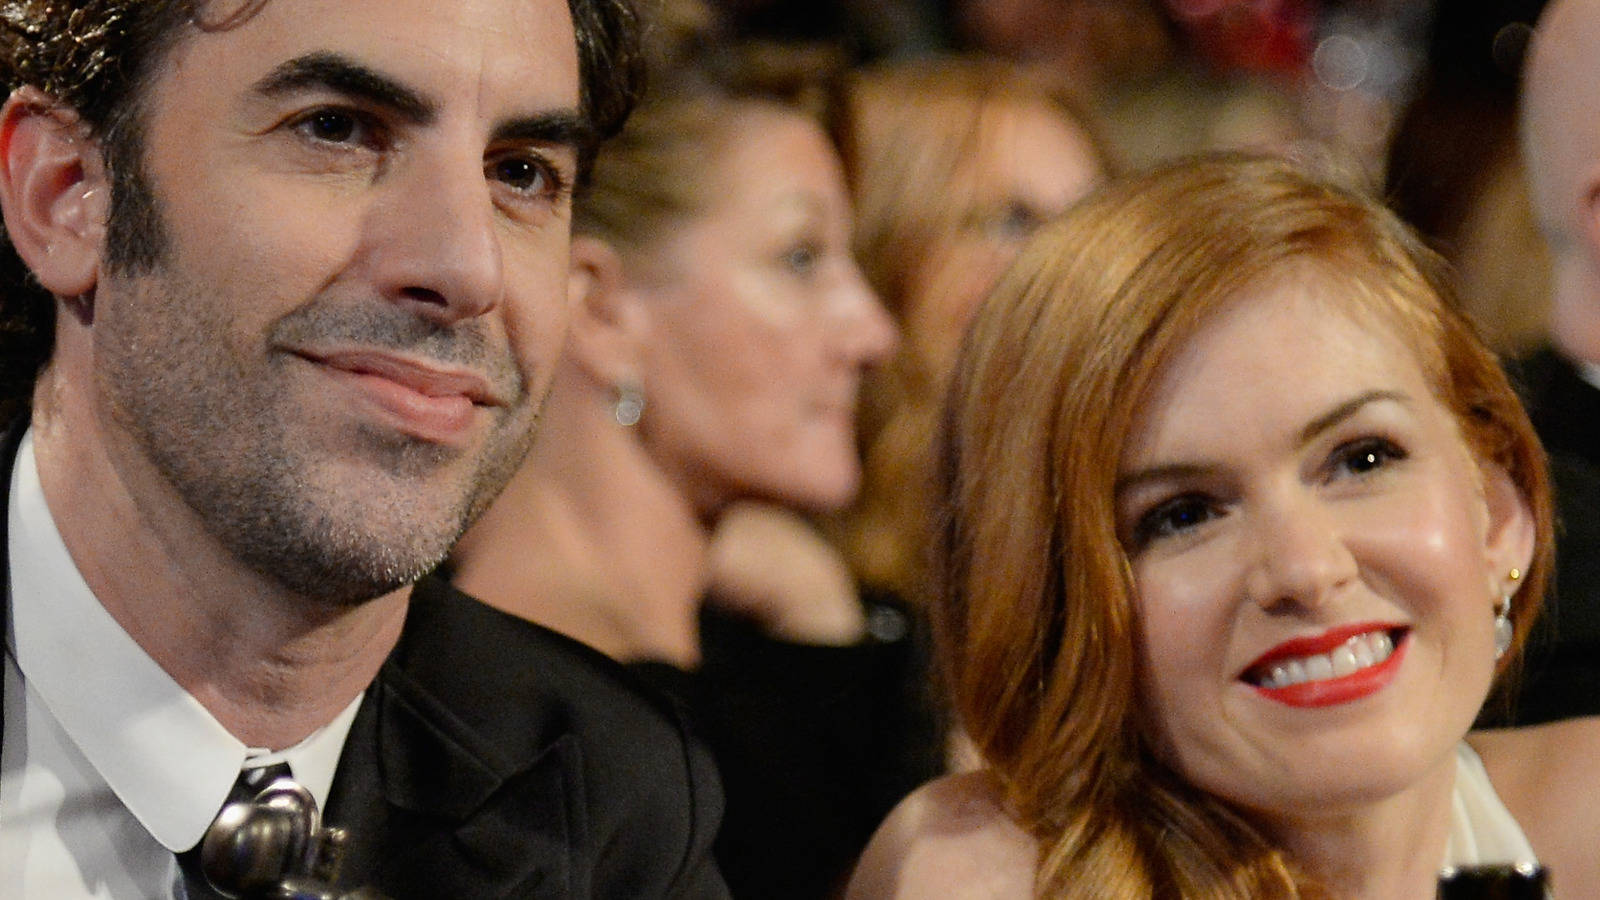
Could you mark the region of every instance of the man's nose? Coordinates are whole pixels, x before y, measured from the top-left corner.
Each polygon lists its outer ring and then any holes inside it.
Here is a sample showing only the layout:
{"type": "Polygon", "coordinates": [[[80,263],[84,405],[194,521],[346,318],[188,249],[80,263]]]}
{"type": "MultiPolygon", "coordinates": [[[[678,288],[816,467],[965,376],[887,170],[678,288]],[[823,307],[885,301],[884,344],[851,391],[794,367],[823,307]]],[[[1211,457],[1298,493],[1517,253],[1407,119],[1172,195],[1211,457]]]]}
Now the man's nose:
{"type": "Polygon", "coordinates": [[[387,177],[380,201],[372,206],[366,226],[365,254],[378,290],[386,298],[413,309],[417,314],[444,325],[484,315],[500,303],[506,286],[501,226],[479,154],[437,152],[403,161],[387,177]]]}

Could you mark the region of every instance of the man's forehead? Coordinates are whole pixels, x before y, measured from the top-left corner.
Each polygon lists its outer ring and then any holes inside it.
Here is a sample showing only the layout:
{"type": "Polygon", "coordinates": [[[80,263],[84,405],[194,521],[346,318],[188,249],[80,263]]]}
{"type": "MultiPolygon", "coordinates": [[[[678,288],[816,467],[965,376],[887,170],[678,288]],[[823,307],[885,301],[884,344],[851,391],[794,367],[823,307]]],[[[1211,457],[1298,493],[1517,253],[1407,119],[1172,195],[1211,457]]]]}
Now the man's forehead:
{"type": "Polygon", "coordinates": [[[258,78],[291,60],[315,55],[344,57],[420,89],[449,93],[439,100],[455,100],[468,90],[484,106],[531,103],[540,108],[575,107],[579,99],[577,47],[570,12],[565,0],[457,0],[445,16],[433,0],[252,0],[246,16],[239,15],[241,0],[210,0],[174,48],[175,75],[212,79],[216,62],[227,59],[238,73],[254,69],[258,78]]]}

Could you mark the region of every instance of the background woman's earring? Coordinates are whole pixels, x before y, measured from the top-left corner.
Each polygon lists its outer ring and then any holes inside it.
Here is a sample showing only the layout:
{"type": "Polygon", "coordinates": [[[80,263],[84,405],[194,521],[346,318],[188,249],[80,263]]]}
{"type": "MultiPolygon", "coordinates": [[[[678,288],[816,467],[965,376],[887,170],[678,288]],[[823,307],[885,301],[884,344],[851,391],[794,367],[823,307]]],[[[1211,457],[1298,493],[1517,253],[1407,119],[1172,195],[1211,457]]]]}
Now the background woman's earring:
{"type": "MultiPolygon", "coordinates": [[[[1496,659],[1500,659],[1511,646],[1514,635],[1514,628],[1509,616],[1511,604],[1512,590],[1503,590],[1500,602],[1495,606],[1494,635],[1496,659]]],[[[1521,573],[1519,569],[1513,567],[1508,573],[1510,581],[1514,583],[1520,579],[1521,573]]]]}
{"type": "Polygon", "coordinates": [[[616,386],[616,399],[613,406],[613,414],[617,423],[625,428],[636,425],[640,420],[645,407],[645,399],[641,385],[636,379],[626,378],[619,381],[616,386]]]}

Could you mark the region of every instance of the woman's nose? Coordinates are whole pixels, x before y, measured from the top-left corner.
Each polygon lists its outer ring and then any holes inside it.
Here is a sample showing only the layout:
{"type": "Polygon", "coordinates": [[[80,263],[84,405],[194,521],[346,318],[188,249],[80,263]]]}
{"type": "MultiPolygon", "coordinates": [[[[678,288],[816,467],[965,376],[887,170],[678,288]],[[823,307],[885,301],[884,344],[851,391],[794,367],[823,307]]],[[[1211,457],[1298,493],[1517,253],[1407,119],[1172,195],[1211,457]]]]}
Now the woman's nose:
{"type": "Polygon", "coordinates": [[[899,336],[897,327],[857,267],[852,264],[839,290],[838,307],[842,312],[841,323],[844,350],[851,362],[858,366],[872,366],[885,362],[898,346],[899,336]]]}
{"type": "Polygon", "coordinates": [[[1356,577],[1358,569],[1336,515],[1311,489],[1299,484],[1279,490],[1269,499],[1257,503],[1250,514],[1254,520],[1249,536],[1254,546],[1246,587],[1252,601],[1269,612],[1292,608],[1310,608],[1322,604],[1336,589],[1356,577]]]}

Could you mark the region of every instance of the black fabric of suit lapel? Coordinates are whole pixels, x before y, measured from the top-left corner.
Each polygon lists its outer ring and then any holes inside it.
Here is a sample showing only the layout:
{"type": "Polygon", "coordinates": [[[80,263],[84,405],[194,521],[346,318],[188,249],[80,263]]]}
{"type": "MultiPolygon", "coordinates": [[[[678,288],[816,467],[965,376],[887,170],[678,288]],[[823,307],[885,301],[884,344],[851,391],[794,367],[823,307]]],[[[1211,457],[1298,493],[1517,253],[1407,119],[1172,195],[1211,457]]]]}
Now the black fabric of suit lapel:
{"type": "Polygon", "coordinates": [[[492,697],[456,696],[452,686],[420,682],[405,663],[420,653],[425,659],[456,658],[470,666],[472,648],[433,646],[439,634],[437,596],[413,597],[413,608],[400,642],[367,695],[347,738],[325,820],[350,830],[345,883],[372,886],[392,897],[472,896],[477,897],[559,898],[589,895],[584,869],[573,864],[577,836],[584,833],[582,788],[570,780],[582,768],[578,743],[568,735],[530,736],[529,746],[541,748],[530,759],[512,759],[452,714],[460,702],[481,705],[492,697]]]}
{"type": "Polygon", "coordinates": [[[1600,389],[1585,380],[1574,364],[1551,349],[1547,348],[1508,366],[1542,442],[1551,453],[1570,454],[1590,466],[1600,465],[1600,389]]]}

